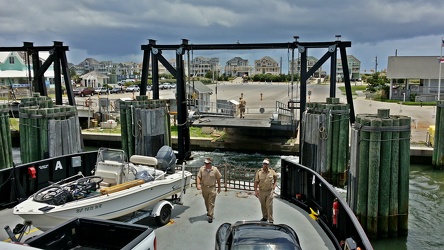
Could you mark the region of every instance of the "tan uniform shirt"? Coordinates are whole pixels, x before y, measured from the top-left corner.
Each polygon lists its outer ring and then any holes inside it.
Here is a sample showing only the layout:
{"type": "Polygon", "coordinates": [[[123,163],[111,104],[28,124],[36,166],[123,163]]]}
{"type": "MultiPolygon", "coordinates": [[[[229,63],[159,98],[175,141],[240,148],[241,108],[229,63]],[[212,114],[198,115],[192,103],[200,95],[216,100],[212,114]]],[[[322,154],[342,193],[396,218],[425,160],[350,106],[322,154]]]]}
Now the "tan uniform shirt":
{"type": "Polygon", "coordinates": [[[246,101],[245,100],[241,100],[239,103],[239,107],[240,109],[244,109],[246,105],[246,101]]]}
{"type": "Polygon", "coordinates": [[[217,179],[221,178],[221,175],[219,171],[216,167],[212,166],[211,169],[207,170],[203,165],[199,170],[197,177],[201,179],[201,185],[204,186],[215,186],[216,182],[217,179]]]}
{"type": "Polygon", "coordinates": [[[269,191],[273,189],[274,182],[277,180],[277,174],[273,169],[269,168],[268,167],[268,172],[265,172],[261,167],[256,173],[254,182],[259,182],[259,190],[262,191],[269,191]]]}

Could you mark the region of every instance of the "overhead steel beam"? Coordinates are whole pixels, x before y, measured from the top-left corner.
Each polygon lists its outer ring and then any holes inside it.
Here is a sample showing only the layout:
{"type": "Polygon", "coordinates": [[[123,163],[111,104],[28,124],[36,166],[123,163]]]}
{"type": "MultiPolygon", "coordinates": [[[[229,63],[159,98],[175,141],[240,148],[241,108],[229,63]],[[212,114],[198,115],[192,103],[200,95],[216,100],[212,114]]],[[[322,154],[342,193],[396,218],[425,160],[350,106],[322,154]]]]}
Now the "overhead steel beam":
{"type": "MultiPolygon", "coordinates": [[[[345,48],[351,47],[351,42],[338,40],[329,42],[301,42],[297,41],[284,43],[249,43],[245,44],[241,43],[229,44],[188,44],[188,40],[183,39],[182,44],[176,45],[160,45],[151,39],[149,44],[140,46],[144,53],[144,68],[142,72],[148,69],[145,60],[149,60],[149,56],[146,56],[147,51],[151,52],[156,59],[156,64],[159,60],[172,74],[176,76],[177,86],[178,124],[187,124],[186,93],[184,74],[184,70],[183,55],[185,51],[202,50],[258,50],[262,49],[266,50],[273,49],[297,49],[301,55],[300,90],[300,118],[306,109],[307,82],[310,76],[317,70],[330,58],[331,60],[331,73],[335,73],[331,78],[331,86],[330,97],[334,97],[335,93],[331,92],[336,89],[336,56],[337,48],[341,49],[341,56],[346,58],[345,48]],[[329,50],[311,69],[307,71],[307,50],[313,48],[328,48],[329,50]],[[162,55],[163,50],[176,50],[176,68],[174,69],[166,60],[162,55]]],[[[189,137],[189,130],[187,126],[183,126],[178,130],[179,152],[179,160],[184,160],[189,154],[189,147],[188,143],[189,137]]],[[[154,71],[158,69],[153,64],[153,96],[159,98],[156,94],[157,81],[158,73],[154,71]]],[[[349,107],[353,109],[353,104],[349,107]]],[[[354,110],[350,113],[354,115],[354,110]]],[[[144,81],[142,73],[142,80],[144,81]]],[[[298,100],[291,100],[292,102],[298,100]]]]}
{"type": "Polygon", "coordinates": [[[75,105],[75,101],[73,95],[66,54],[66,51],[69,51],[69,47],[63,45],[63,42],[54,41],[54,46],[34,46],[32,42],[24,42],[23,47],[0,47],[0,52],[26,52],[32,56],[33,68],[33,79],[32,83],[33,91],[39,92],[41,96],[48,96],[44,78],[44,74],[53,62],[54,69],[54,78],[56,93],[55,91],[56,104],[62,104],[62,100],[63,92],[61,84],[61,75],[63,74],[69,102],[70,105],[75,105]],[[40,64],[39,52],[46,51],[50,52],[50,55],[44,63],[40,64]]]}

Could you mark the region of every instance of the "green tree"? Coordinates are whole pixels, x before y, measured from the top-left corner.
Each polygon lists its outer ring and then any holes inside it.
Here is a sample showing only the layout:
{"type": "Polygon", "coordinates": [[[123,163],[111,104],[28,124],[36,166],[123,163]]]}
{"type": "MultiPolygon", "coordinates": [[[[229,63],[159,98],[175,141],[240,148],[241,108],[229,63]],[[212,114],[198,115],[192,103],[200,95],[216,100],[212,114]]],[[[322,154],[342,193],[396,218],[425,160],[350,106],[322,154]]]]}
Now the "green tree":
{"type": "Polygon", "coordinates": [[[387,99],[388,97],[389,89],[389,85],[386,85],[390,82],[389,81],[386,77],[387,76],[382,76],[377,72],[378,73],[374,73],[371,77],[367,78],[367,90],[371,92],[371,93],[378,92],[379,92],[380,98],[383,99],[387,99]]]}

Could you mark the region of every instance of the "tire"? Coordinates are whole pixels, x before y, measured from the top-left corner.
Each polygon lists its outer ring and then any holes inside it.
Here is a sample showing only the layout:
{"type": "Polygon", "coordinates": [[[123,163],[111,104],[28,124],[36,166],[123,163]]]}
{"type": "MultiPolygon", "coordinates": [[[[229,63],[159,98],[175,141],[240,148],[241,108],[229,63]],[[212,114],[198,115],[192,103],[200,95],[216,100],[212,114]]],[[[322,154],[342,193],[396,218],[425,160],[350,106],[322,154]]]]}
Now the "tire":
{"type": "MultiPolygon", "coordinates": [[[[67,201],[65,200],[68,198],[63,195],[64,191],[62,187],[58,185],[51,185],[49,186],[44,188],[40,190],[33,195],[33,200],[37,202],[47,203],[50,204],[54,204],[54,203],[55,198],[60,199],[62,200],[57,202],[62,204],[67,201]]],[[[59,204],[55,204],[56,205],[61,205],[59,204]]]]}
{"type": "Polygon", "coordinates": [[[170,222],[171,216],[171,207],[168,205],[164,205],[161,210],[159,216],[155,217],[156,224],[159,226],[163,226],[170,222]]]}
{"type": "Polygon", "coordinates": [[[82,97],[86,96],[82,93],[80,93],[80,96],[82,97]]]}

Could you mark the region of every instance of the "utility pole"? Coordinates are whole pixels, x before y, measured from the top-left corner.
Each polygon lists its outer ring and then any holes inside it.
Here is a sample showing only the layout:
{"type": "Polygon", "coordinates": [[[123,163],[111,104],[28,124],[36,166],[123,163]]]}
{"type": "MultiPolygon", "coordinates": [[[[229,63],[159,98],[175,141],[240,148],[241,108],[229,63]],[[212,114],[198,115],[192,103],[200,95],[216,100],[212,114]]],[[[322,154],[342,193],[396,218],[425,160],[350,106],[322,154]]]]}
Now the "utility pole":
{"type": "Polygon", "coordinates": [[[379,72],[378,71],[377,69],[378,65],[378,60],[376,55],[375,62],[375,73],[379,72]]]}

